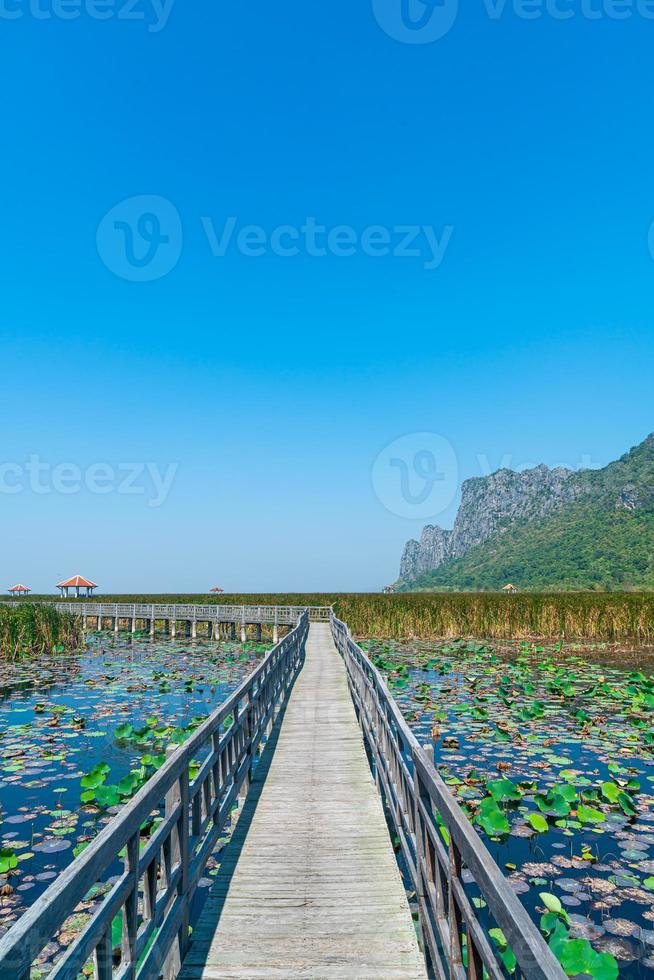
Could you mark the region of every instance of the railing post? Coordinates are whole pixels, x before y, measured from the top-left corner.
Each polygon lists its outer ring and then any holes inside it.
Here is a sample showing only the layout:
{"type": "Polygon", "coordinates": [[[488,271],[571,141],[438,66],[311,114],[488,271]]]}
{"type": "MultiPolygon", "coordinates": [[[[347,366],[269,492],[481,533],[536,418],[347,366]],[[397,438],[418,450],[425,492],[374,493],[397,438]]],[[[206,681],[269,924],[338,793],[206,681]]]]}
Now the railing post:
{"type": "MultiPolygon", "coordinates": [[[[185,764],[178,780],[173,785],[166,796],[165,803],[165,815],[170,816],[179,804],[181,808],[173,835],[171,859],[171,869],[178,863],[180,867],[180,879],[177,891],[178,896],[185,896],[189,888],[189,782],[188,768],[185,764]]],[[[176,939],[166,957],[162,971],[163,980],[175,980],[180,970],[188,945],[189,919],[189,910],[187,905],[176,939]]],[[[166,753],[168,757],[179,749],[175,746],[169,746],[166,753]]]]}
{"type": "MultiPolygon", "coordinates": [[[[113,972],[112,940],[111,933],[111,926],[104,933],[94,952],[93,964],[94,968],[93,976],[95,980],[112,980],[113,972]]],[[[29,980],[29,974],[26,974],[26,980],[29,980]]]]}
{"type": "Polygon", "coordinates": [[[125,867],[125,872],[129,876],[131,889],[124,904],[121,949],[121,966],[128,964],[135,970],[136,966],[136,939],[138,924],[138,872],[139,836],[138,832],[131,837],[126,846],[125,867]]]}
{"type": "MultiPolygon", "coordinates": [[[[416,895],[418,906],[418,925],[420,945],[424,954],[428,945],[423,924],[423,920],[426,890],[426,881],[429,880],[430,872],[426,846],[426,836],[421,809],[421,802],[429,814],[431,810],[431,799],[421,780],[416,762],[415,750],[412,754],[414,789],[414,820],[416,867],[416,895]]],[[[433,764],[433,746],[424,745],[424,749],[433,764]]]]}
{"type": "Polygon", "coordinates": [[[455,894],[453,885],[454,881],[460,878],[461,870],[461,855],[451,835],[448,850],[448,913],[450,940],[449,959],[450,970],[453,976],[462,963],[462,942],[461,937],[462,917],[455,894]]]}
{"type": "Polygon", "coordinates": [[[249,693],[242,714],[242,729],[246,750],[247,766],[243,782],[239,792],[239,800],[241,806],[244,802],[249,790],[253,765],[252,746],[252,703],[249,693]]]}

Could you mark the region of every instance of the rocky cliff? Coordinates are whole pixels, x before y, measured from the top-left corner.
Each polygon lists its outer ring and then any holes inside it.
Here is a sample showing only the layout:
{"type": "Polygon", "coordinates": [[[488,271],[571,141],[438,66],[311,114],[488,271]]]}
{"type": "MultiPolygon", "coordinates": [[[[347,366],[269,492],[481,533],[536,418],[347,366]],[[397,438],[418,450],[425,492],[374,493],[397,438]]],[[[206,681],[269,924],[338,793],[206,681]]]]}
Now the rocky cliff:
{"type": "Polygon", "coordinates": [[[452,535],[452,531],[446,531],[435,525],[426,525],[422,532],[420,541],[414,540],[407,542],[402,556],[400,568],[400,578],[405,581],[410,581],[427,572],[437,568],[451,556],[450,540],[452,535]]]}
{"type": "Polygon", "coordinates": [[[461,557],[473,547],[504,531],[519,520],[534,520],[544,517],[562,504],[574,500],[584,492],[583,480],[573,471],[561,468],[551,469],[543,464],[532,469],[520,472],[503,469],[487,477],[473,478],[464,482],[460,507],[452,531],[443,530],[436,525],[427,525],[423,530],[420,541],[412,540],[407,543],[401,560],[400,578],[407,583],[428,571],[435,570],[449,559],[461,557]]]}
{"type": "Polygon", "coordinates": [[[461,504],[451,532],[430,524],[423,530],[420,540],[407,542],[401,562],[400,583],[401,588],[498,588],[509,579],[525,587],[605,588],[648,587],[654,582],[654,433],[615,462],[602,469],[574,471],[561,468],[551,469],[543,465],[518,473],[504,469],[487,477],[471,479],[463,483],[461,504]]]}

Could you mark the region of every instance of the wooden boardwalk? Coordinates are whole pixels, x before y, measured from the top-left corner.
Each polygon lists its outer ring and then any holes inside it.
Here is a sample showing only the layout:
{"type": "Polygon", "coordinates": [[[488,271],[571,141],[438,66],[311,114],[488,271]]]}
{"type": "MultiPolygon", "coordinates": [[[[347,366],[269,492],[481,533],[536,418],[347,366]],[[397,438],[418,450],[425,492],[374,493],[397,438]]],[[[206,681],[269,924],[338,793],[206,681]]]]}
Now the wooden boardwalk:
{"type": "Polygon", "coordinates": [[[335,647],[328,624],[311,623],[305,664],[294,686],[285,711],[256,770],[252,785],[217,879],[194,933],[179,980],[238,978],[242,980],[309,978],[399,978],[411,980],[427,976],[376,786],[373,781],[348,688],[344,664],[335,647]]]}

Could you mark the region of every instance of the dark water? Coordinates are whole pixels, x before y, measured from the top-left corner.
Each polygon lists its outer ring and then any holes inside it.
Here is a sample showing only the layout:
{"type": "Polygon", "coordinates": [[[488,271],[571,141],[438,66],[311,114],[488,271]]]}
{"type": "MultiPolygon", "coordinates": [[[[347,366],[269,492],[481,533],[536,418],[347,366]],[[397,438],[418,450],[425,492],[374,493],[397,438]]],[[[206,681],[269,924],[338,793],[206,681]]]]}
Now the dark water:
{"type": "Polygon", "coordinates": [[[508,833],[495,833],[477,822],[477,830],[537,923],[544,908],[540,893],[555,894],[570,918],[570,938],[588,938],[597,952],[608,952],[617,960],[621,976],[654,977],[654,650],[646,648],[505,645],[463,643],[369,644],[369,651],[386,674],[392,690],[420,743],[433,743],[438,769],[471,818],[490,794],[488,783],[505,778],[518,788],[521,799],[497,803],[507,821],[508,833]],[[545,818],[538,831],[528,822],[531,814],[545,818]],[[572,800],[566,813],[561,790],[572,800]]]}
{"type": "Polygon", "coordinates": [[[12,924],[111,817],[116,808],[82,804],[80,780],[98,763],[105,762],[110,768],[105,783],[115,785],[144,759],[153,758],[146,771],[153,774],[166,744],[177,731],[180,738],[224,700],[263,655],[265,647],[211,642],[156,642],[98,634],[83,653],[46,662],[0,663],[0,859],[18,862],[8,876],[0,874],[0,885],[9,885],[11,892],[0,896],[0,936],[12,924]],[[142,742],[115,739],[116,728],[126,724],[149,729],[142,742]]]}

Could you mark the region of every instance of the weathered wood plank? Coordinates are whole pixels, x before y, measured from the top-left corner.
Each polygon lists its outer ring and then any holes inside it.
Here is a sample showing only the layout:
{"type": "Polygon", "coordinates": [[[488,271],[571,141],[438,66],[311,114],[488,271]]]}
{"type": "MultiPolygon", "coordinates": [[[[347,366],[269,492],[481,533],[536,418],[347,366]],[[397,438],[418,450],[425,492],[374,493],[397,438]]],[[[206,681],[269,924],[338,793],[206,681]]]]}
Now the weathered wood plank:
{"type": "Polygon", "coordinates": [[[270,765],[255,772],[248,800],[224,857],[220,874],[193,935],[179,980],[293,978],[384,977],[411,980],[426,976],[407,901],[348,689],[344,665],[334,646],[328,625],[313,623],[310,628],[305,665],[290,696],[270,765]]]}

